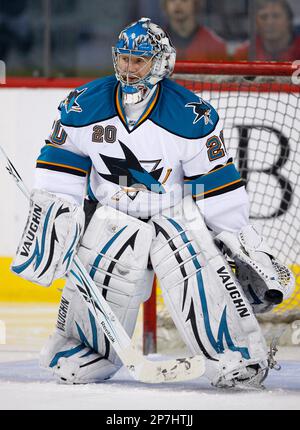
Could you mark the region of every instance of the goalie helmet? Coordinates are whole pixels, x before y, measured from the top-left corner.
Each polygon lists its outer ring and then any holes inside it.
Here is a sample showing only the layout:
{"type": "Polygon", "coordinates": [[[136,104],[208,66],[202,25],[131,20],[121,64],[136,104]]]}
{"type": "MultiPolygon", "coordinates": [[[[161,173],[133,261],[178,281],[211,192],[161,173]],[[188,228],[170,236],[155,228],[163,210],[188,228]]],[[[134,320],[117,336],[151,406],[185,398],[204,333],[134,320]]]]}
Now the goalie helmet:
{"type": "Polygon", "coordinates": [[[165,32],[157,25],[151,22],[150,18],[142,18],[127,27],[120,33],[116,46],[112,48],[113,54],[113,61],[116,77],[121,82],[125,103],[136,103],[142,100],[157,83],[164,78],[171,75],[174,68],[176,56],[176,51],[171,41],[165,32]],[[138,60],[141,63],[137,73],[134,69],[132,65],[137,63],[138,60]],[[125,60],[127,65],[124,68],[125,60]]]}

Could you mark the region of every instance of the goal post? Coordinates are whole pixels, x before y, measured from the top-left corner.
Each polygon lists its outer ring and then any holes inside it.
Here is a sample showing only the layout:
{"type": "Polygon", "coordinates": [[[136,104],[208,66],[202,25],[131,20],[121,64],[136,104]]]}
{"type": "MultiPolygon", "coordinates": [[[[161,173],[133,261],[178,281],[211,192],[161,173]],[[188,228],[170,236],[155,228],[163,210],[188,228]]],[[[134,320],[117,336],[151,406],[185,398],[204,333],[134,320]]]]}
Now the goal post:
{"type": "MultiPolygon", "coordinates": [[[[260,224],[263,236],[267,239],[276,256],[293,270],[296,280],[296,288],[293,296],[278,306],[271,312],[260,316],[259,321],[269,328],[265,331],[266,337],[271,336],[269,326],[278,328],[282,324],[290,324],[300,318],[300,161],[299,153],[300,147],[300,63],[258,62],[219,62],[215,63],[197,62],[177,62],[173,79],[209,102],[217,111],[224,124],[224,136],[226,146],[233,157],[237,168],[245,182],[250,199],[250,219],[260,224]]],[[[144,313],[147,323],[144,323],[144,339],[151,339],[151,343],[144,343],[144,353],[155,352],[155,345],[165,345],[173,340],[169,332],[171,324],[163,302],[159,284],[153,290],[152,296],[144,306],[144,313]]],[[[284,343],[290,343],[291,333],[287,329],[284,343]]]]}

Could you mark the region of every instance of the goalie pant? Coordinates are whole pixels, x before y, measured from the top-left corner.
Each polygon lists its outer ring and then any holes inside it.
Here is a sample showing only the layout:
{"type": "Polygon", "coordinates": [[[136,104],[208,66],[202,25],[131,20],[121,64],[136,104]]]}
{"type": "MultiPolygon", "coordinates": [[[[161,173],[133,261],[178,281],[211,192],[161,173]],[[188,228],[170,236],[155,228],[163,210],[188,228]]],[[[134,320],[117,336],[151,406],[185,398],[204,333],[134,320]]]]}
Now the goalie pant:
{"type": "MultiPolygon", "coordinates": [[[[193,354],[202,354],[207,358],[206,375],[215,385],[223,378],[228,380],[251,365],[267,366],[267,349],[259,326],[248,302],[226,263],[214,244],[196,204],[188,195],[181,204],[157,217],[153,217],[148,224],[109,207],[101,207],[96,210],[84,235],[78,254],[90,274],[129,335],[133,334],[140,304],[149,298],[153,279],[153,271],[148,268],[149,254],[161,286],[166,304],[181,336],[193,354]]],[[[100,329],[71,284],[67,282],[62,295],[56,330],[41,352],[41,365],[51,370],[61,380],[68,383],[79,383],[96,382],[110,378],[120,367],[121,363],[100,329]]]]}

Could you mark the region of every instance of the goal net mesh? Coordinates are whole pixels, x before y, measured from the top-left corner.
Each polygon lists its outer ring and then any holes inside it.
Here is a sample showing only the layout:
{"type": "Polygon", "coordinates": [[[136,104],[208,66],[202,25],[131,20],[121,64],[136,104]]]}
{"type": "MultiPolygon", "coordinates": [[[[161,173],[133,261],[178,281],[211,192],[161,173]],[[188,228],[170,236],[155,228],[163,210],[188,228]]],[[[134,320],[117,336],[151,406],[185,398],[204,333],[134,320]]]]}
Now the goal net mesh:
{"type": "MultiPolygon", "coordinates": [[[[300,161],[299,153],[300,147],[300,86],[292,82],[291,75],[287,71],[285,76],[277,76],[275,67],[271,75],[263,77],[260,73],[266,73],[261,67],[259,72],[252,66],[247,73],[239,74],[238,64],[233,75],[225,75],[220,65],[220,73],[208,74],[194,73],[186,74],[182,66],[180,74],[174,75],[174,79],[210,103],[217,111],[224,124],[224,135],[226,147],[234,158],[235,164],[245,182],[251,204],[250,216],[252,221],[259,224],[263,235],[279,260],[291,268],[296,278],[296,288],[292,296],[279,305],[271,312],[262,314],[258,317],[268,341],[275,335],[282,334],[280,342],[284,344],[293,344],[293,331],[300,316],[300,161]]],[[[180,344],[173,324],[164,305],[159,285],[157,285],[156,306],[157,333],[158,351],[167,345],[171,348],[180,344]]]]}

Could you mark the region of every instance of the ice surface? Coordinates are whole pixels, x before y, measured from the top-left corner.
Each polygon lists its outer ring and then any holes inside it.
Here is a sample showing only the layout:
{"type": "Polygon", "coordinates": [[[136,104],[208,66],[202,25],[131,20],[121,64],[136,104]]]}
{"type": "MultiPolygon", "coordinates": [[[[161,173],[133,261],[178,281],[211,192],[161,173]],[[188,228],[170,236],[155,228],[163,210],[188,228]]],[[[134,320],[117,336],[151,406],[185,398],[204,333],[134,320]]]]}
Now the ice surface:
{"type": "Polygon", "coordinates": [[[138,410],[159,409],[171,410],[211,409],[300,409],[300,363],[295,361],[283,361],[281,372],[272,371],[266,383],[266,390],[261,392],[246,391],[227,391],[214,389],[204,378],[183,383],[170,384],[148,385],[134,381],[123,367],[112,380],[99,384],[90,384],[82,386],[66,385],[57,384],[51,375],[46,371],[39,369],[37,360],[12,361],[0,364],[0,409],[76,409],[119,410],[134,409],[138,410]]]}
{"type": "MultiPolygon", "coordinates": [[[[282,370],[278,372],[271,371],[265,385],[266,391],[242,391],[218,390],[210,386],[209,382],[203,378],[188,382],[172,384],[147,385],[133,380],[125,368],[121,369],[111,380],[98,384],[91,384],[80,386],[70,386],[58,384],[50,373],[38,367],[38,351],[54,327],[56,307],[32,307],[19,305],[14,307],[0,307],[0,318],[7,323],[7,345],[0,345],[0,409],[71,409],[124,410],[128,409],[143,410],[154,410],[249,409],[300,409],[300,347],[280,348],[278,355],[282,370]]],[[[150,356],[152,360],[158,356],[150,356]]]]}

